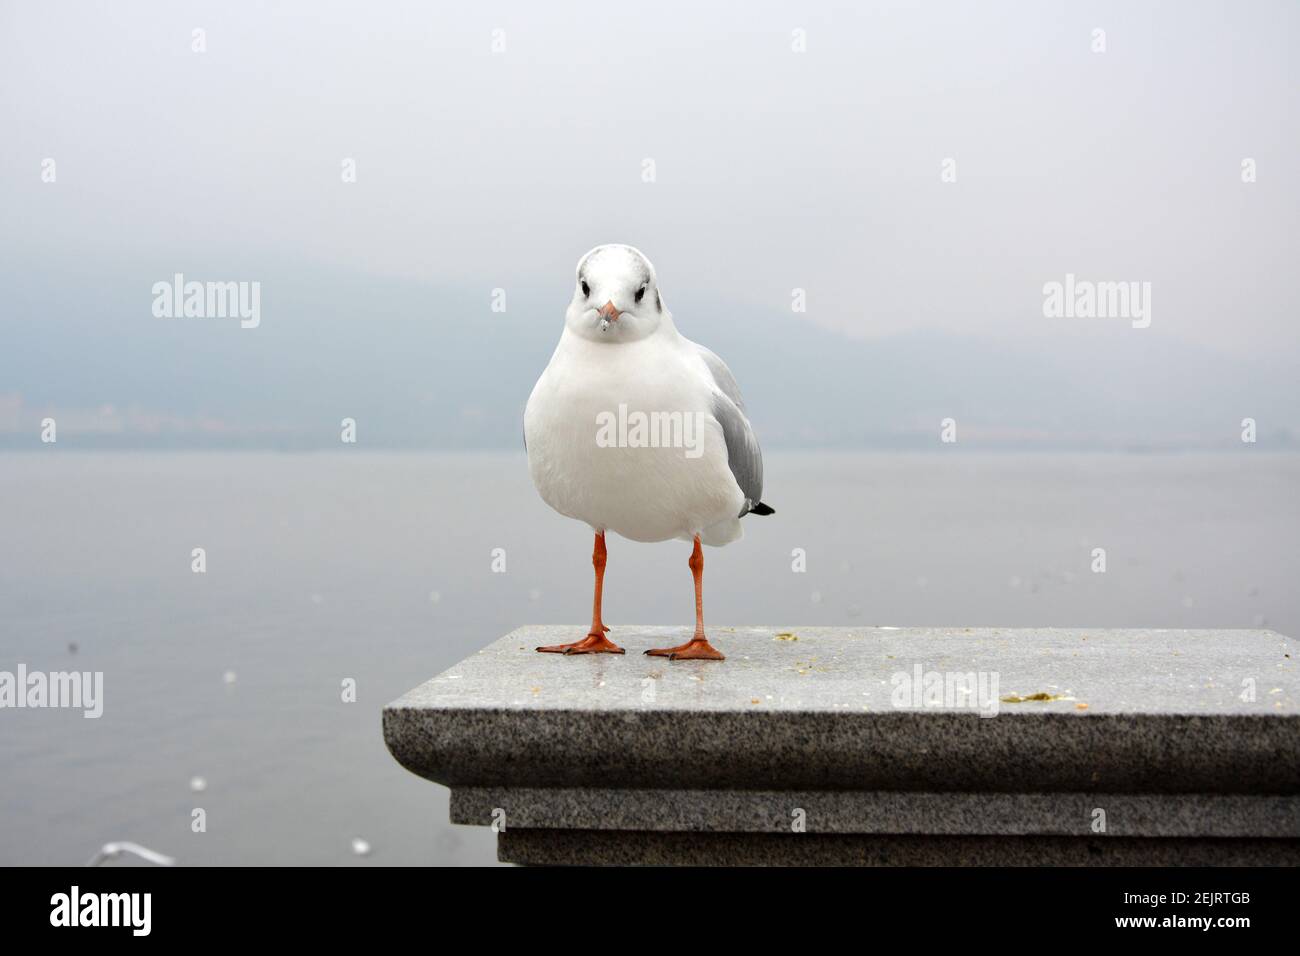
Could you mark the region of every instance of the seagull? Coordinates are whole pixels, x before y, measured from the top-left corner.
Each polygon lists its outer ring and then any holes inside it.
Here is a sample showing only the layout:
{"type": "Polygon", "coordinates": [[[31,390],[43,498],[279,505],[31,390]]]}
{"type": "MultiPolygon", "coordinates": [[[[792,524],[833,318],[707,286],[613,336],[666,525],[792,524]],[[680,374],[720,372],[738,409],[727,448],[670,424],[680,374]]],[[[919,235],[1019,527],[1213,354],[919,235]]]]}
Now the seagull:
{"type": "Polygon", "coordinates": [[[654,267],[641,251],[624,244],[596,246],[578,261],[574,290],[558,346],[529,397],[524,414],[524,438],[531,478],[542,499],[557,512],[585,523],[593,529],[595,582],[591,631],[578,642],[536,648],[539,652],[564,654],[625,653],[609,639],[601,614],[607,531],[640,543],[678,539],[694,542],[689,564],[695,585],[696,625],[692,639],[678,646],[645,651],[672,660],[724,660],[704,635],[701,544],[720,547],[742,537],[741,517],[774,513],[762,500],[762,457],[735,379],[718,355],[681,335],[664,303],[654,267]]]}

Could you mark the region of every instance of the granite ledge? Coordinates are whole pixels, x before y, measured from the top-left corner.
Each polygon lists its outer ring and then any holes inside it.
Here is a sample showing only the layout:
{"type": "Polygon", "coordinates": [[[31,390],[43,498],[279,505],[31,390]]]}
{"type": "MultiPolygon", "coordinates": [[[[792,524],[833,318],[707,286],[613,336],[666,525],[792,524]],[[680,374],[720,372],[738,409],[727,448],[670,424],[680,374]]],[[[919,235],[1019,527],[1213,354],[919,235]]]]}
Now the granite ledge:
{"type": "Polygon", "coordinates": [[[568,657],[535,654],[534,646],[570,639],[579,627],[535,626],[518,629],[389,705],[383,715],[385,741],[396,759],[414,773],[453,787],[809,790],[1040,793],[1046,792],[1300,794],[1300,691],[1289,639],[1270,631],[936,628],[712,628],[714,640],[731,656],[727,662],[665,662],[636,651],[686,639],[685,628],[623,627],[610,634],[629,654],[568,657]],[[994,717],[967,709],[894,706],[895,675],[927,672],[996,674],[998,697],[1046,695],[1048,700],[999,704],[994,717]],[[1256,689],[1252,699],[1242,700],[1247,680],[1256,689]]]}
{"type": "Polygon", "coordinates": [[[592,831],[520,828],[498,833],[498,859],[503,862],[527,865],[850,866],[1113,866],[1139,867],[1210,866],[1300,866],[1300,840],[1187,838],[980,836],[770,834],[592,831]]]}
{"type": "Polygon", "coordinates": [[[833,834],[1026,835],[1096,836],[1097,809],[1103,810],[1107,836],[1176,837],[1244,837],[1300,839],[1300,796],[1197,794],[1054,793],[1042,794],[820,791],[789,792],[742,790],[695,791],[546,788],[453,788],[449,817],[454,824],[540,829],[791,834],[796,816],[805,832],[833,834]]]}

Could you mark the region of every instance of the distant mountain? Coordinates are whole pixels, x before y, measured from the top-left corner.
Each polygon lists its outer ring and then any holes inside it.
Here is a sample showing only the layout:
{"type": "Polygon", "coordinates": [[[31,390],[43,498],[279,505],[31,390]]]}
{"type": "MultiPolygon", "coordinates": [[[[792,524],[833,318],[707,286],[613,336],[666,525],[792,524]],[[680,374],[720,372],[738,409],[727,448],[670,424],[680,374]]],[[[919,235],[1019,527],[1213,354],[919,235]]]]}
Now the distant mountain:
{"type": "MultiPolygon", "coordinates": [[[[151,314],[152,283],[170,278],[175,264],[130,264],[93,274],[65,275],[9,260],[0,273],[7,294],[0,326],[0,448],[36,447],[41,417],[54,415],[63,447],[248,447],[296,449],[338,447],[340,419],[354,417],[363,448],[519,448],[522,405],[557,341],[569,290],[563,281],[544,287],[508,288],[506,313],[490,312],[490,287],[448,286],[273,264],[245,273],[262,281],[260,327],[242,330],[234,319],[158,319],[151,314]]],[[[736,372],[764,446],[937,448],[941,419],[956,419],[960,447],[1152,449],[1235,446],[1243,416],[1257,419],[1262,446],[1296,447],[1300,400],[1294,356],[1258,361],[1226,358],[1143,331],[1083,338],[1038,336],[1012,341],[922,331],[878,339],[854,339],[819,327],[805,318],[676,292],[670,301],[682,332],[719,352],[736,372]]],[[[199,279],[232,278],[193,264],[186,276],[199,279]]]]}

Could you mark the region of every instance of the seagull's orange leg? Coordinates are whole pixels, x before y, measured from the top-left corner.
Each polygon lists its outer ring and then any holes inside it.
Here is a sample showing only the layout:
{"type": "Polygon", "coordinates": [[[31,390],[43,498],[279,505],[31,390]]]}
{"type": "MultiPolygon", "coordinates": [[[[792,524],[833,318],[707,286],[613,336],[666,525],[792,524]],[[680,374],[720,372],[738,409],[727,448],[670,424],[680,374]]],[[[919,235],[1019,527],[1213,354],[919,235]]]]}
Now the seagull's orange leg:
{"type": "Polygon", "coordinates": [[[694,547],[689,563],[694,578],[696,603],[696,627],[692,639],[686,643],[675,647],[647,650],[646,654],[656,656],[664,656],[672,660],[725,660],[724,655],[711,646],[704,633],[702,605],[702,588],[703,558],[699,535],[694,537],[694,547]]]}
{"type": "Polygon", "coordinates": [[[603,624],[601,613],[603,579],[607,556],[604,532],[596,532],[593,556],[593,566],[595,570],[595,588],[594,593],[592,627],[587,637],[580,641],[566,644],[536,647],[538,652],[570,654],[605,653],[625,654],[625,650],[609,641],[604,634],[610,629],[603,624]]]}

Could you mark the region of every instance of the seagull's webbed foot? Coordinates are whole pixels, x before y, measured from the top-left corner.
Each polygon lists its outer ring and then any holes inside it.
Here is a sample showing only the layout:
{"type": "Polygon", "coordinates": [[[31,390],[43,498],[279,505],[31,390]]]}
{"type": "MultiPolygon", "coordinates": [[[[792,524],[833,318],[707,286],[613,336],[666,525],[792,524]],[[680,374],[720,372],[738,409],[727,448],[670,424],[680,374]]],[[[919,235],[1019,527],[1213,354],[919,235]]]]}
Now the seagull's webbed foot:
{"type": "Polygon", "coordinates": [[[685,643],[674,647],[653,649],[645,651],[646,655],[667,657],[671,660],[725,660],[725,656],[711,645],[703,634],[698,634],[689,641],[685,643]]]}
{"type": "Polygon", "coordinates": [[[692,638],[685,643],[674,647],[646,650],[646,655],[666,657],[670,660],[725,660],[725,656],[710,644],[704,632],[702,590],[703,557],[700,538],[697,533],[694,538],[692,555],[688,563],[694,579],[696,603],[696,623],[692,638]]]}
{"type": "Polygon", "coordinates": [[[564,644],[537,647],[536,651],[544,653],[557,653],[567,655],[601,653],[626,654],[626,650],[616,645],[604,635],[610,629],[602,624],[599,631],[593,631],[580,641],[564,644]]]}

